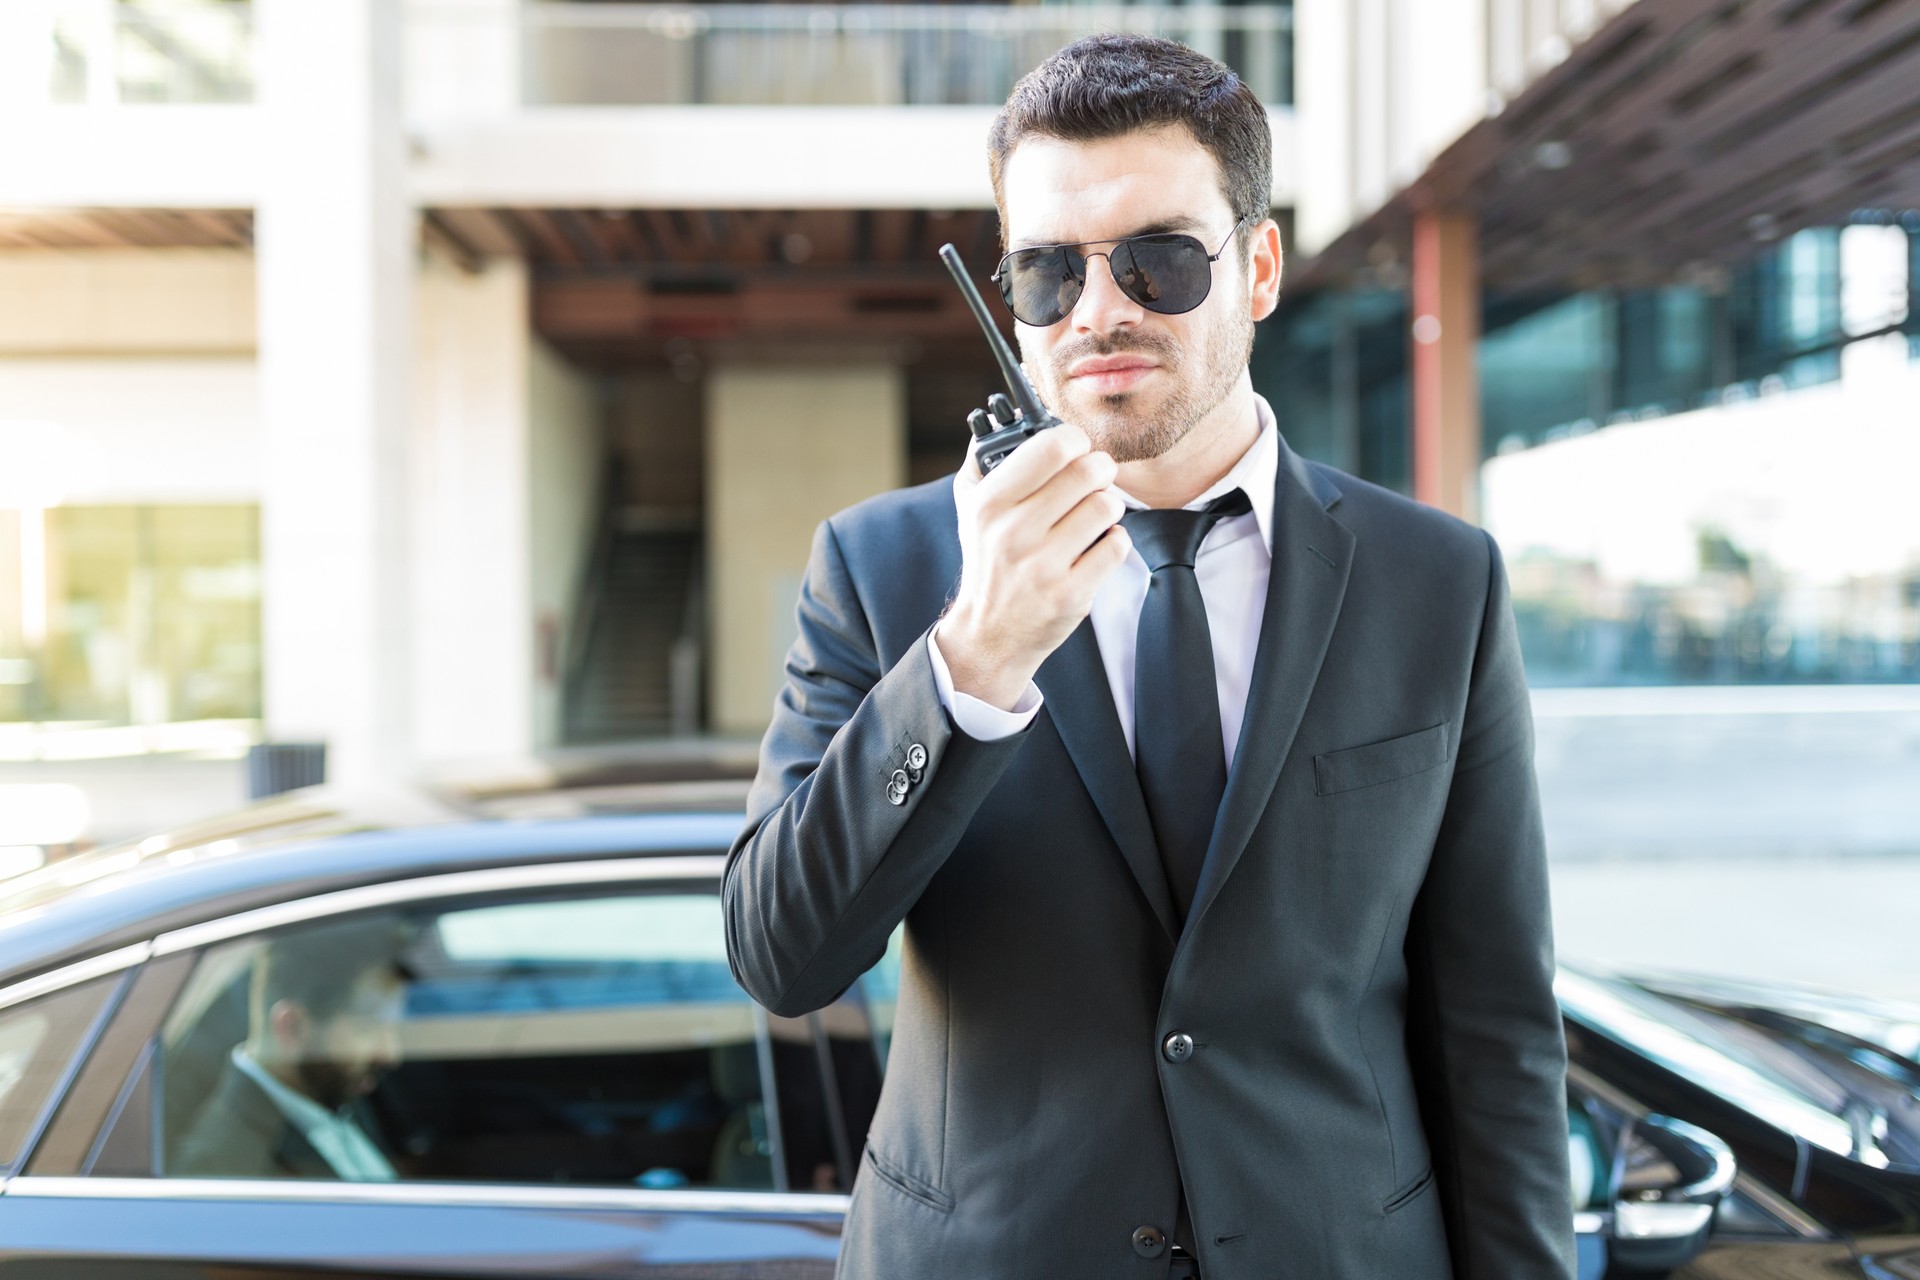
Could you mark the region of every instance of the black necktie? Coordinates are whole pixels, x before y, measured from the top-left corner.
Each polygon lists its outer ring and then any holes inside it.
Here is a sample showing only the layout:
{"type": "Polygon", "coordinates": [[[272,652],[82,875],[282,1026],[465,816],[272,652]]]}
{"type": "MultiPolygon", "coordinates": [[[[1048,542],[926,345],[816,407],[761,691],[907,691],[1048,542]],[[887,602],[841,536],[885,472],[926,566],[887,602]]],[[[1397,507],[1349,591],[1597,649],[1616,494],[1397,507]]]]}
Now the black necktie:
{"type": "Polygon", "coordinates": [[[1215,521],[1251,511],[1247,494],[1237,488],[1197,510],[1164,509],[1128,511],[1121,521],[1153,574],[1138,626],[1134,684],[1135,764],[1179,919],[1184,922],[1194,897],[1227,776],[1209,626],[1193,565],[1202,542],[1215,521]]]}

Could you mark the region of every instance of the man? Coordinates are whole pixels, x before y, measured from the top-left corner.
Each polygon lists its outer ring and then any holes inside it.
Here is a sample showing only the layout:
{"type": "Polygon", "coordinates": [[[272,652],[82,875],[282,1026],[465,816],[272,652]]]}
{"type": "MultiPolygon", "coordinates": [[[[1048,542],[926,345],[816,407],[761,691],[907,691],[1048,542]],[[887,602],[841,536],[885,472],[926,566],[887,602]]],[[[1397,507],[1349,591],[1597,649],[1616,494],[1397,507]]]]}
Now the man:
{"type": "Polygon", "coordinates": [[[1281,273],[1264,110],[1227,69],[1167,41],[1107,35],[1068,47],[1021,81],[993,127],[989,157],[1009,255],[998,272],[1032,379],[1064,424],[1026,442],[992,472],[876,498],[828,520],[817,536],[799,607],[800,630],[724,886],[731,963],[748,991],[781,1014],[824,1006],[870,965],[905,920],[900,996],[887,1078],[845,1231],[840,1274],[859,1278],[1207,1276],[1207,1280],[1561,1280],[1572,1275],[1564,1081],[1527,695],[1497,549],[1479,530],[1292,454],[1246,374],[1253,324],[1274,309],[1281,273]]]}
{"type": "Polygon", "coordinates": [[[396,960],[403,938],[391,918],[345,921],[274,938],[256,955],[251,979],[248,1039],[233,1048],[213,1093],[165,1166],[169,1176],[312,1177],[360,1181],[392,1181],[397,1176],[391,1161],[361,1120],[359,1105],[398,1059],[398,1028],[405,986],[396,960]]]}

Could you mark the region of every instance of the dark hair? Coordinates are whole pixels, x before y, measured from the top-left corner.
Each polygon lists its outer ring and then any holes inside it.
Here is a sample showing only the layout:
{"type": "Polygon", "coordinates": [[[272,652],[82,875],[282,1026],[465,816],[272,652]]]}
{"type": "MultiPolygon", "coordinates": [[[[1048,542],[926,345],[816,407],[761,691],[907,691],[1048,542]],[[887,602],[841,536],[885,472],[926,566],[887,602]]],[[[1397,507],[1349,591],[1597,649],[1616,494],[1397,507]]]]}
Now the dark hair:
{"type": "Polygon", "coordinates": [[[1074,142],[1103,140],[1141,130],[1177,125],[1186,128],[1219,165],[1223,193],[1235,217],[1247,220],[1241,237],[1270,214],[1272,178],[1271,131],[1266,112],[1254,93],[1230,68],[1175,41],[1136,34],[1103,34],[1082,39],[1056,52],[1018,82],[990,128],[988,145],[991,182],[1005,237],[1004,170],[1018,143],[1036,135],[1074,142]]]}
{"type": "Polygon", "coordinates": [[[285,999],[301,1005],[316,1022],[328,1021],[345,1011],[357,985],[376,971],[400,981],[407,973],[400,957],[419,931],[412,922],[386,914],[347,918],[272,936],[256,960],[253,995],[257,1018],[264,1018],[275,1004],[285,999]]]}

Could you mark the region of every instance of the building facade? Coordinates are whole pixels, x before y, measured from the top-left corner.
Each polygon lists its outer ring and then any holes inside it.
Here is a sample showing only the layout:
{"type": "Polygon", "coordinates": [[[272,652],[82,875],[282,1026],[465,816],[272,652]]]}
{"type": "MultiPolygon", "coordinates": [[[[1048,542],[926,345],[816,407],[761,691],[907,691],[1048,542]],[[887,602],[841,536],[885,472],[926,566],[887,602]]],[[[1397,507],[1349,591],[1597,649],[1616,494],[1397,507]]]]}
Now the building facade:
{"type": "Polygon", "coordinates": [[[323,740],[335,779],[370,782],[445,763],[676,734],[755,735],[766,720],[813,526],[840,505],[952,469],[965,447],[964,416],[996,383],[977,332],[933,254],[951,240],[982,278],[999,252],[983,153],[987,123],[1016,76],[1077,34],[1119,27],[1163,32],[1223,58],[1268,102],[1276,135],[1274,203],[1294,263],[1283,311],[1260,332],[1254,370],[1296,448],[1490,523],[1507,546],[1537,679],[1916,678],[1920,570],[1893,528],[1876,563],[1811,546],[1791,483],[1669,521],[1656,548],[1618,545],[1621,507],[1567,500],[1603,464],[1630,476],[1679,450],[1705,475],[1728,448],[1809,449],[1807,422],[1859,421],[1868,455],[1912,447],[1915,241],[1909,54],[1910,6],[1882,6],[1849,26],[1839,5],[1810,5],[1792,32],[1666,0],[1299,0],[1298,5],[673,5],[510,0],[137,0],[33,0],[0,18],[0,757],[20,759],[323,740]],[[1719,177],[1753,158],[1700,159],[1731,122],[1798,95],[1824,126],[1794,140],[1841,160],[1784,181],[1798,200],[1719,177]],[[1880,54],[1828,93],[1777,55],[1791,37],[1832,77],[1880,54]]]}

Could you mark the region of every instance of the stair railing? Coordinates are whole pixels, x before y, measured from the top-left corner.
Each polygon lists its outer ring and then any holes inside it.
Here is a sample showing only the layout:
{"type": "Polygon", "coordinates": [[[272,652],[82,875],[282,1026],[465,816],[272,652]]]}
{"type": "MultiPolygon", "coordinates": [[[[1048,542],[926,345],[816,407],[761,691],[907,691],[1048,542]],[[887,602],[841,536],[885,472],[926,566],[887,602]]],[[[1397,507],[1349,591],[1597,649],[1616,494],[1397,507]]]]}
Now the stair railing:
{"type": "Polygon", "coordinates": [[[697,735],[702,725],[705,601],[704,546],[696,539],[689,558],[686,595],[680,629],[670,651],[669,696],[672,735],[679,737],[697,735]]]}
{"type": "Polygon", "coordinates": [[[605,605],[606,581],[619,527],[619,520],[625,488],[625,463],[618,455],[608,455],[604,465],[594,541],[578,583],[570,622],[564,629],[562,643],[560,725],[564,741],[577,713],[592,635],[605,605]]]}

